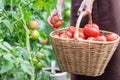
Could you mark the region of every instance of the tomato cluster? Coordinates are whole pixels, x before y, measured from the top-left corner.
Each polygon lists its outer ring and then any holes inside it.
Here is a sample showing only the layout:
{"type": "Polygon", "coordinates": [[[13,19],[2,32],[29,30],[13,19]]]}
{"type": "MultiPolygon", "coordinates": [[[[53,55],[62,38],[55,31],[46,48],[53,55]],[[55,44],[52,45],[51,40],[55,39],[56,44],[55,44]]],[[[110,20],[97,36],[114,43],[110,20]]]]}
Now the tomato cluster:
{"type": "Polygon", "coordinates": [[[36,72],[37,71],[40,71],[44,66],[43,62],[41,61],[44,60],[45,60],[45,55],[43,53],[39,52],[35,53],[36,54],[32,53],[32,61],[35,67],[36,72]]]}
{"type": "MultiPolygon", "coordinates": [[[[79,39],[85,40],[96,41],[105,41],[103,42],[109,41],[113,41],[117,39],[117,35],[113,33],[111,33],[107,35],[100,34],[99,26],[95,24],[87,24],[87,26],[86,24],[84,28],[80,28],[78,34],[79,39]]],[[[58,32],[60,33],[58,35],[54,35],[57,37],[62,38],[60,39],[65,38],[70,39],[74,38],[75,28],[75,26],[71,26],[65,31],[58,32]]]]}

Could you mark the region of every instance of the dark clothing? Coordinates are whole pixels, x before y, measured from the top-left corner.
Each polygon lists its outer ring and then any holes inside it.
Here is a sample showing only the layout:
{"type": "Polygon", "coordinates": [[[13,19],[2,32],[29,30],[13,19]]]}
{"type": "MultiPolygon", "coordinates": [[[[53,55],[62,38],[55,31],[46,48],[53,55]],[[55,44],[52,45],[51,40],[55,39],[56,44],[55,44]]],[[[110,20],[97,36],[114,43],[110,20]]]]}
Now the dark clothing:
{"type": "MultiPolygon", "coordinates": [[[[120,0],[95,0],[94,4],[93,5],[92,18],[93,16],[93,22],[99,25],[100,29],[114,32],[120,35],[120,0]]],[[[105,70],[104,74],[102,76],[96,77],[91,77],[79,75],[71,74],[71,80],[120,80],[120,45],[119,45],[113,56],[105,70]]],[[[83,0],[72,0],[72,4],[71,17],[71,25],[75,25],[76,23],[77,18],[78,18],[77,14],[78,8],[79,8],[81,3],[83,0]]],[[[84,25],[88,23],[88,18],[87,16],[83,18],[80,25],[82,25],[79,27],[84,27],[84,25]]]]}

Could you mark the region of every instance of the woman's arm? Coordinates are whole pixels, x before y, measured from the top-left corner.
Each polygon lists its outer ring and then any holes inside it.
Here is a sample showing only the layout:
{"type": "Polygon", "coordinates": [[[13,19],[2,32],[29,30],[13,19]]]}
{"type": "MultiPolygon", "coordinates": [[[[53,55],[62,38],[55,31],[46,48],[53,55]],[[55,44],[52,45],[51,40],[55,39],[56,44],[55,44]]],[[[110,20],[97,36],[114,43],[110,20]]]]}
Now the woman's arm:
{"type": "Polygon", "coordinates": [[[63,8],[64,4],[64,0],[57,0],[57,4],[56,8],[57,6],[58,16],[62,19],[63,8]]]}

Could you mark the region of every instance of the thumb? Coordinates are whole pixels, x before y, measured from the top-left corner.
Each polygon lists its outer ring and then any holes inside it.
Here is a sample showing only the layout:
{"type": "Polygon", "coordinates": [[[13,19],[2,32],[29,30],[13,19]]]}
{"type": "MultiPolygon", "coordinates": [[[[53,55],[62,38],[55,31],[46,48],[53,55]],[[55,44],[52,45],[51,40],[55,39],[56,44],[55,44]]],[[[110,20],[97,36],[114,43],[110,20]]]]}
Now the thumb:
{"type": "Polygon", "coordinates": [[[58,13],[58,17],[62,20],[62,13],[58,13]]]}

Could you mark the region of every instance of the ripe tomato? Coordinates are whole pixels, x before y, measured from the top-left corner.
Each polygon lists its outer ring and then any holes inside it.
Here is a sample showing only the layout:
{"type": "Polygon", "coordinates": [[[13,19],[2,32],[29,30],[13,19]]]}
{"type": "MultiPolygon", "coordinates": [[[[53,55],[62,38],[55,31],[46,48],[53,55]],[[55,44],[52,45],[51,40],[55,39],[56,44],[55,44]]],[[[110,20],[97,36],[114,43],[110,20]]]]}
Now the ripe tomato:
{"type": "Polygon", "coordinates": [[[69,31],[67,31],[66,34],[69,38],[73,38],[74,35],[69,31]]]}
{"type": "Polygon", "coordinates": [[[38,39],[39,35],[39,32],[37,30],[33,30],[30,35],[32,40],[34,40],[38,39]]]}
{"type": "Polygon", "coordinates": [[[57,29],[62,26],[62,20],[56,15],[52,17],[50,21],[53,26],[53,28],[56,28],[57,29]]]}
{"type": "Polygon", "coordinates": [[[95,37],[88,37],[87,40],[94,41],[95,41],[95,37]]]}
{"type": "Polygon", "coordinates": [[[103,36],[98,36],[95,38],[97,42],[98,41],[107,41],[105,36],[101,35],[103,36]]]}
{"type": "Polygon", "coordinates": [[[38,28],[39,24],[37,21],[30,21],[30,23],[29,24],[31,29],[34,30],[38,28]]]}
{"type": "Polygon", "coordinates": [[[83,29],[79,29],[79,35],[78,33],[79,37],[80,38],[85,39],[86,38],[83,32],[83,29]]]}
{"type": "Polygon", "coordinates": [[[92,24],[90,23],[91,24],[86,24],[84,28],[84,34],[88,37],[94,37],[98,36],[100,31],[99,30],[99,26],[93,23],[92,24]]]}
{"type": "Polygon", "coordinates": [[[113,33],[110,34],[106,36],[107,41],[113,41],[117,39],[117,35],[113,33]]]}
{"type": "Polygon", "coordinates": [[[44,44],[43,45],[47,43],[47,39],[42,39],[41,41],[40,39],[40,44],[44,44]]]}
{"type": "Polygon", "coordinates": [[[60,38],[69,38],[66,34],[66,32],[61,32],[59,35],[60,38]]]}
{"type": "Polygon", "coordinates": [[[84,33],[80,32],[79,33],[79,38],[81,38],[85,39],[85,37],[84,33]]]}
{"type": "Polygon", "coordinates": [[[69,31],[74,35],[75,30],[75,26],[71,26],[68,28],[68,32],[69,31]]]}

